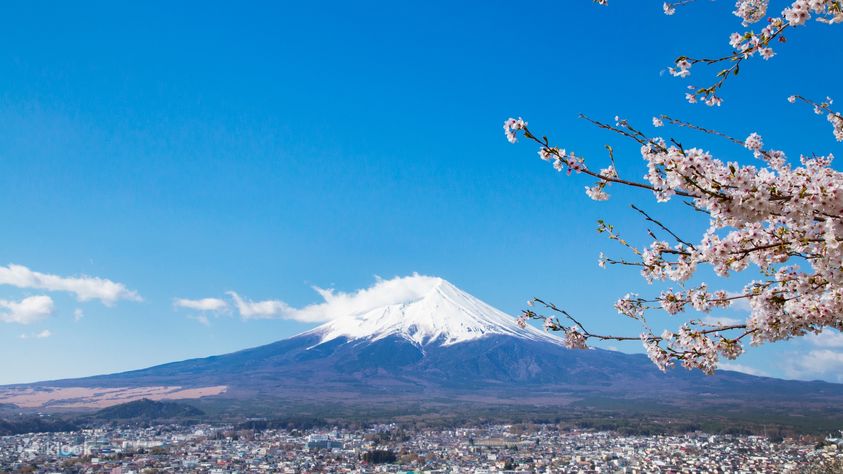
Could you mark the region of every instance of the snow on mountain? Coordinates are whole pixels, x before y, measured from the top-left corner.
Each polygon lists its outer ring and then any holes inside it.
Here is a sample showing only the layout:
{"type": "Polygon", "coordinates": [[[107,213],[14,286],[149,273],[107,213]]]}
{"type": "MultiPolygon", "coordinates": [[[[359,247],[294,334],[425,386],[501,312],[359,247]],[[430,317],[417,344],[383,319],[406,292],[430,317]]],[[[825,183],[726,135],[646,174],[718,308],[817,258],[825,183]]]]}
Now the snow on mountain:
{"type": "Polygon", "coordinates": [[[517,325],[514,317],[500,311],[456,287],[442,278],[415,276],[409,282],[415,289],[407,301],[383,306],[360,313],[341,316],[304,334],[321,336],[320,344],[342,337],[352,340],[365,339],[373,341],[396,335],[422,346],[433,344],[447,346],[477,339],[492,335],[504,335],[518,338],[562,344],[560,339],[530,326],[522,328],[517,325]]]}

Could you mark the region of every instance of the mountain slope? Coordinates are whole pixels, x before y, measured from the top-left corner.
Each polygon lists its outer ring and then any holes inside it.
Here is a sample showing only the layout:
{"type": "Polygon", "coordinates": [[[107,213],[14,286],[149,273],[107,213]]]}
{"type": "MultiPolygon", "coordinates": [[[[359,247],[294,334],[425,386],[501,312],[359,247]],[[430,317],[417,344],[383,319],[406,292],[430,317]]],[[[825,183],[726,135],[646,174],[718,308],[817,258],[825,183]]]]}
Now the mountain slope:
{"type": "Polygon", "coordinates": [[[97,412],[94,416],[101,419],[116,420],[141,419],[168,419],[196,417],[204,415],[204,412],[192,406],[170,402],[163,402],[155,401],[144,398],[143,399],[108,407],[97,412]]]}
{"type": "MultiPolygon", "coordinates": [[[[513,319],[441,279],[423,280],[422,290],[398,303],[363,309],[286,340],[225,355],[176,362],[135,371],[78,379],[47,382],[11,389],[53,394],[84,388],[106,391],[158,389],[161,398],[179,398],[168,394],[214,394],[219,398],[237,400],[269,399],[314,402],[373,403],[379,400],[402,401],[442,399],[490,403],[517,403],[560,404],[603,397],[631,400],[656,400],[661,403],[711,405],[728,403],[805,407],[823,407],[843,403],[843,385],[815,382],[786,381],[723,371],[712,377],[679,369],[662,374],[644,356],[601,350],[567,350],[556,337],[531,327],[521,329],[513,319]]],[[[131,396],[112,397],[129,402],[131,396]]]]}

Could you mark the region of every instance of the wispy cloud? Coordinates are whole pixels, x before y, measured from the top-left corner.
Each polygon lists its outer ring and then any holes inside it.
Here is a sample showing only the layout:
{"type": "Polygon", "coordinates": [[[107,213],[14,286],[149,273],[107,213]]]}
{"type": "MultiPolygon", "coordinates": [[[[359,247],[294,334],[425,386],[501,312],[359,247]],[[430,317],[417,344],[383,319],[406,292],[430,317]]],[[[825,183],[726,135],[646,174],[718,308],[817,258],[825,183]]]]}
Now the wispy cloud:
{"type": "Polygon", "coordinates": [[[827,349],[817,349],[801,354],[793,354],[791,358],[787,360],[784,366],[785,373],[790,377],[803,380],[811,380],[820,379],[835,382],[843,382],[843,352],[839,352],[827,349]]]}
{"type": "Polygon", "coordinates": [[[208,312],[222,312],[228,310],[228,304],[225,300],[217,298],[189,299],[183,298],[176,298],[173,303],[175,307],[208,312]]]}
{"type": "Polygon", "coordinates": [[[11,264],[0,268],[0,284],[24,288],[66,292],[74,293],[78,301],[98,300],[109,307],[119,300],[129,300],[140,301],[141,297],[137,292],[127,289],[125,285],[106,279],[88,276],[68,277],[42,273],[33,271],[22,265],[11,264]]]}
{"type": "Polygon", "coordinates": [[[732,371],[739,372],[751,375],[760,376],[769,376],[765,371],[747,365],[727,362],[719,363],[719,368],[732,371]]]}
{"type": "Polygon", "coordinates": [[[817,335],[809,335],[804,338],[811,344],[819,347],[838,348],[843,348],[843,333],[830,329],[826,329],[825,331],[817,335]]]}
{"type": "Polygon", "coordinates": [[[198,314],[192,314],[187,316],[188,319],[194,320],[205,326],[210,326],[210,320],[209,315],[216,317],[224,313],[229,313],[229,304],[225,300],[218,298],[186,299],[188,298],[177,298],[173,300],[173,306],[178,309],[186,309],[191,311],[198,312],[198,314]]]}
{"type": "Polygon", "coordinates": [[[51,331],[45,329],[37,333],[31,334],[22,334],[18,337],[21,339],[42,339],[50,337],[52,335],[51,331]]]}
{"type": "Polygon", "coordinates": [[[288,319],[304,322],[323,322],[350,315],[362,314],[374,309],[389,305],[407,303],[422,297],[442,280],[439,278],[414,274],[410,276],[387,279],[377,278],[372,286],[351,292],[340,292],[330,289],[313,287],[324,301],[299,308],[295,308],[280,300],[251,301],[232,291],[227,293],[232,299],[241,317],[245,319],[271,319],[275,318],[288,319]]]}
{"type": "Polygon", "coordinates": [[[210,325],[210,321],[207,315],[203,314],[199,314],[197,315],[191,315],[187,316],[188,318],[196,321],[205,326],[209,326],[210,325]]]}
{"type": "Polygon", "coordinates": [[[41,295],[24,298],[20,301],[0,300],[0,321],[9,323],[28,324],[42,320],[48,317],[53,313],[54,307],[53,300],[48,296],[41,295]]]}
{"type": "Polygon", "coordinates": [[[273,300],[253,301],[244,298],[234,291],[230,291],[226,293],[232,298],[239,313],[243,319],[273,319],[277,318],[296,319],[293,315],[296,310],[280,300],[273,300]]]}
{"type": "Polygon", "coordinates": [[[74,320],[78,322],[80,320],[84,317],[84,313],[82,309],[80,308],[76,308],[74,311],[73,316],[74,314],[74,320]]]}

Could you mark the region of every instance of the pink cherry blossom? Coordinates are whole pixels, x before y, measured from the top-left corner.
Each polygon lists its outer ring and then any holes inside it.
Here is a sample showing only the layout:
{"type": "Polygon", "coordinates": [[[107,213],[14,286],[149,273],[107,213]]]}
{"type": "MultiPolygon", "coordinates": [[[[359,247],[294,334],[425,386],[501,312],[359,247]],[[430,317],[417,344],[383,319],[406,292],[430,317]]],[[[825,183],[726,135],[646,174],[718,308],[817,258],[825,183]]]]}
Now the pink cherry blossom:
{"type": "MultiPolygon", "coordinates": [[[[834,156],[802,156],[797,164],[791,164],[783,152],[766,148],[763,139],[756,132],[741,140],[661,115],[659,121],[690,128],[728,140],[748,150],[757,161],[750,164],[721,160],[702,148],[685,147],[670,139],[647,136],[626,120],[616,118],[614,125],[591,121],[638,143],[647,170],[642,181],[628,181],[619,177],[613,165],[594,172],[583,157],[550,145],[544,138],[538,140],[523,121],[508,119],[506,129],[540,143],[542,159],[593,178],[596,182],[586,188],[586,195],[597,200],[609,199],[604,188],[614,184],[649,190],[659,203],[682,197],[708,221],[708,228],[697,241],[687,241],[637,207],[632,206],[667,237],[658,239],[652,231],[650,244],[638,246],[626,240],[611,225],[600,220],[598,230],[631,251],[634,259],[613,259],[600,254],[599,265],[636,265],[646,282],[673,281],[682,288],[664,290],[650,300],[630,292],[614,304],[618,313],[636,320],[649,329],[647,314],[658,309],[673,317],[687,311],[706,313],[727,307],[738,298],[748,301],[751,311],[746,320],[737,324],[705,324],[698,320],[688,320],[675,331],[656,336],[648,329],[641,337],[593,335],[567,313],[547,303],[540,302],[575,323],[569,327],[556,318],[545,318],[546,329],[565,331],[569,347],[583,347],[588,339],[642,340],[651,359],[663,370],[674,364],[712,374],[721,356],[730,360],[742,354],[744,337],[754,344],[774,342],[818,332],[829,327],[843,330],[843,174],[830,167],[834,156]],[[689,287],[687,283],[703,265],[711,268],[716,275],[725,277],[755,268],[765,279],[748,281],[741,293],[731,295],[722,289],[712,290],[705,283],[689,287]]],[[[794,95],[835,118],[830,99],[818,104],[794,95]]],[[[531,310],[526,319],[544,318],[531,310]]]]}

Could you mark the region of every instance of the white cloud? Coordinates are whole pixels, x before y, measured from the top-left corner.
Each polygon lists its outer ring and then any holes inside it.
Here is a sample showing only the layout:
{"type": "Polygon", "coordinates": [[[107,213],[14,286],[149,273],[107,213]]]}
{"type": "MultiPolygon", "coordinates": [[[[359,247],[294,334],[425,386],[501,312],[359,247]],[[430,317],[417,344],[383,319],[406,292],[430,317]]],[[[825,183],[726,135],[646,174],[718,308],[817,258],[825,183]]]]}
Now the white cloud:
{"type": "Polygon", "coordinates": [[[22,334],[18,337],[21,339],[42,339],[50,337],[52,335],[51,331],[45,329],[37,333],[31,334],[22,334]]]}
{"type": "Polygon", "coordinates": [[[176,298],[173,304],[177,307],[200,311],[215,312],[220,312],[228,310],[228,303],[224,300],[217,298],[207,298],[192,300],[194,299],[176,298]]]}
{"type": "Polygon", "coordinates": [[[724,362],[719,364],[719,369],[734,371],[756,376],[769,376],[765,371],[752,367],[743,364],[724,362]]]}
{"type": "Polygon", "coordinates": [[[239,313],[243,319],[274,319],[278,318],[291,319],[298,319],[292,316],[295,309],[280,300],[274,300],[254,301],[243,298],[233,290],[226,293],[232,298],[239,313]]]}
{"type": "Polygon", "coordinates": [[[279,300],[252,301],[244,299],[234,291],[228,292],[243,319],[269,319],[276,318],[291,319],[303,322],[323,322],[345,316],[361,314],[380,307],[411,302],[427,294],[442,279],[438,278],[415,274],[407,277],[397,277],[387,280],[378,278],[371,287],[351,292],[338,292],[332,289],[314,288],[324,301],[296,309],[279,300]]]}
{"type": "Polygon", "coordinates": [[[198,315],[188,316],[189,319],[192,319],[196,321],[205,326],[209,326],[210,325],[210,321],[207,315],[201,314],[198,315]]]}
{"type": "Polygon", "coordinates": [[[805,337],[810,344],[821,347],[839,348],[843,348],[843,333],[829,329],[826,329],[825,331],[817,335],[812,334],[805,337]]]}
{"type": "Polygon", "coordinates": [[[19,301],[0,300],[0,321],[9,323],[28,324],[45,319],[53,313],[54,307],[53,300],[48,296],[40,295],[25,298],[19,301]]]}
{"type": "Polygon", "coordinates": [[[98,300],[109,306],[122,299],[140,301],[141,297],[134,291],[127,289],[123,284],[100,278],[87,276],[71,277],[64,277],[36,272],[22,265],[11,264],[0,268],[0,284],[15,286],[21,288],[27,288],[54,291],[63,291],[75,294],[78,301],[98,300]]]}
{"type": "Polygon", "coordinates": [[[818,379],[836,382],[843,382],[843,352],[838,352],[827,349],[817,349],[799,355],[795,355],[785,363],[784,368],[787,375],[793,378],[804,380],[814,380],[818,379]]]}
{"type": "Polygon", "coordinates": [[[84,313],[82,309],[80,308],[76,308],[74,311],[74,320],[78,322],[80,320],[84,317],[84,313]]]}

